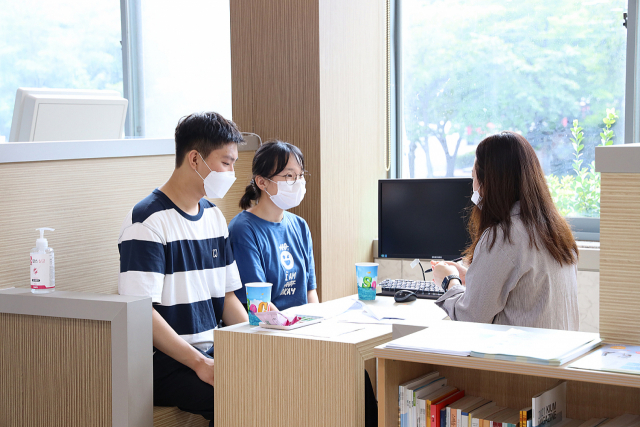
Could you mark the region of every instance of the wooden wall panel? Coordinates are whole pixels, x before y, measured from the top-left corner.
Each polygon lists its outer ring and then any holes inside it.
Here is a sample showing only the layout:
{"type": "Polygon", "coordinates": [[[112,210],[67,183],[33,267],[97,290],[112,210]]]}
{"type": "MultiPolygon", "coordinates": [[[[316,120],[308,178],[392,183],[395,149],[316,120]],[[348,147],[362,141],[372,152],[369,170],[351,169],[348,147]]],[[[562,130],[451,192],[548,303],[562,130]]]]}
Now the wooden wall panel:
{"type": "Polygon", "coordinates": [[[384,159],[386,121],[385,117],[386,89],[386,2],[366,0],[349,1],[337,0],[320,0],[320,86],[322,205],[321,235],[322,245],[323,299],[329,300],[357,293],[354,262],[373,261],[372,242],[377,236],[377,179],[385,178],[384,159]]]}
{"type": "Polygon", "coordinates": [[[307,168],[311,174],[305,198],[300,207],[291,210],[308,221],[314,243],[314,253],[321,300],[328,300],[355,293],[355,279],[354,262],[372,260],[371,243],[377,234],[377,179],[384,176],[385,105],[385,2],[365,0],[345,2],[338,0],[288,0],[275,2],[268,0],[234,0],[231,4],[231,21],[233,118],[240,128],[258,133],[264,139],[279,138],[299,146],[304,154],[307,168]]]}
{"type": "Polygon", "coordinates": [[[603,341],[613,343],[640,344],[640,258],[638,251],[640,240],[640,174],[620,173],[602,173],[601,190],[600,245],[600,333],[603,341]]]}
{"type": "Polygon", "coordinates": [[[322,283],[320,226],[321,210],[320,187],[321,178],[320,161],[320,118],[318,44],[318,0],[288,0],[282,1],[260,0],[235,0],[231,3],[232,91],[233,119],[241,129],[259,134],[264,142],[270,139],[279,139],[298,146],[305,157],[306,168],[311,174],[304,201],[292,212],[304,218],[309,225],[314,244],[314,253],[318,283],[322,283]]]}
{"type": "Polygon", "coordinates": [[[86,320],[17,315],[0,313],[0,343],[18,343],[18,345],[0,345],[0,426],[42,426],[59,427],[112,426],[111,387],[111,326],[109,322],[86,320]]]}
{"type": "MultiPolygon", "coordinates": [[[[119,257],[117,245],[121,224],[131,208],[169,178],[174,168],[174,156],[151,156],[145,157],[112,158],[0,164],[0,261],[0,287],[29,287],[29,253],[37,237],[36,227],[52,227],[57,231],[47,233],[49,244],[55,251],[56,277],[56,288],[60,290],[106,293],[117,293],[117,281],[119,269],[119,257]]],[[[240,210],[237,205],[248,180],[247,175],[253,156],[253,152],[240,152],[236,170],[237,180],[224,200],[215,200],[229,222],[240,210]]]]}

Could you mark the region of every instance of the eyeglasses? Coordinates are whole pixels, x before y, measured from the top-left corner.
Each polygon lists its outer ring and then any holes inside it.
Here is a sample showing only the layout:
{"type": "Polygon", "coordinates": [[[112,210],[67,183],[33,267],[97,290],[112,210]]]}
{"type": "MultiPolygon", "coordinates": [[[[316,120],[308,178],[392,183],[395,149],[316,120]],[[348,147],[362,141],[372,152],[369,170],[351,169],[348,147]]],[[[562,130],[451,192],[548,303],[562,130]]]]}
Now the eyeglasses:
{"type": "Polygon", "coordinates": [[[299,179],[304,179],[305,181],[309,181],[310,176],[309,172],[306,171],[299,175],[297,175],[292,173],[288,173],[284,175],[274,175],[285,178],[285,181],[290,185],[294,185],[297,181],[299,179]]]}

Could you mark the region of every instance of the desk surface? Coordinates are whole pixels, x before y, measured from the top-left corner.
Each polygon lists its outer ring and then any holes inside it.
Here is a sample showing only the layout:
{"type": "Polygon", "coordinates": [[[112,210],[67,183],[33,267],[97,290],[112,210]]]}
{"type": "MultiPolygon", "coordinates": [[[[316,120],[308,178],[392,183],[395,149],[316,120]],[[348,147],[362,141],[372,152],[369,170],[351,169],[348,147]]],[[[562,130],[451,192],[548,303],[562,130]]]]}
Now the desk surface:
{"type": "MultiPolygon", "coordinates": [[[[396,303],[393,297],[384,296],[372,301],[360,301],[366,305],[380,310],[384,313],[391,313],[406,318],[401,320],[388,320],[389,323],[379,324],[372,323],[362,324],[363,329],[350,332],[330,338],[304,335],[297,335],[296,332],[303,332],[304,328],[287,331],[275,330],[270,330],[243,323],[223,328],[216,331],[245,333],[301,339],[316,340],[356,344],[392,332],[392,324],[407,325],[419,325],[423,328],[428,326],[431,322],[443,319],[447,315],[444,311],[435,305],[433,300],[420,299],[407,303],[396,303]]],[[[354,295],[318,304],[317,312],[322,313],[321,307],[326,307],[327,312],[339,306],[348,305],[350,301],[356,302],[358,295],[354,295]]],[[[323,320],[323,323],[344,323],[334,318],[323,320]]],[[[315,305],[309,304],[300,308],[315,305]]]]}

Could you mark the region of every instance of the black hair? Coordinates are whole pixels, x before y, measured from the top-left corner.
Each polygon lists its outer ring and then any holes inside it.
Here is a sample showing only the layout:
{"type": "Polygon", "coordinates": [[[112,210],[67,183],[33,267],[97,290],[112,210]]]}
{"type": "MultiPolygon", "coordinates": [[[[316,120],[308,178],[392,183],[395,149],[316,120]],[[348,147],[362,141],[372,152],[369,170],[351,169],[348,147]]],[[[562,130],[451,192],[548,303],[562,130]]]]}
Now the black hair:
{"type": "Polygon", "coordinates": [[[175,130],[175,137],[176,157],[175,162],[176,168],[181,166],[187,153],[195,149],[206,159],[211,152],[224,146],[230,143],[239,143],[244,141],[242,136],[235,123],[214,112],[201,112],[192,114],[182,117],[179,121],[175,130]]]}
{"type": "Polygon", "coordinates": [[[305,171],[304,162],[304,158],[299,148],[289,143],[278,140],[272,140],[265,143],[259,147],[254,156],[252,164],[252,178],[250,184],[246,187],[245,192],[240,201],[239,205],[241,209],[246,210],[252,206],[252,201],[259,200],[261,193],[255,182],[256,175],[266,178],[271,178],[284,170],[292,154],[301,167],[303,172],[305,171]]]}

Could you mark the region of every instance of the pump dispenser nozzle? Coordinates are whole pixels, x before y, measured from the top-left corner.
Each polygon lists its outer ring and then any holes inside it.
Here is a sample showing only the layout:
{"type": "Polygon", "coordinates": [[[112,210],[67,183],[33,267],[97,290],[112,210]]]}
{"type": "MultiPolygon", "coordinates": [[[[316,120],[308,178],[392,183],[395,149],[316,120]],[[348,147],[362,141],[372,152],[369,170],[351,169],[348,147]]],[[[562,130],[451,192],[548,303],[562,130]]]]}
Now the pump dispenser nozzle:
{"type": "Polygon", "coordinates": [[[44,231],[56,231],[52,228],[44,227],[42,228],[38,228],[35,230],[40,232],[40,237],[36,242],[36,248],[39,250],[43,250],[47,248],[48,247],[48,243],[47,239],[44,238],[44,231]]]}

